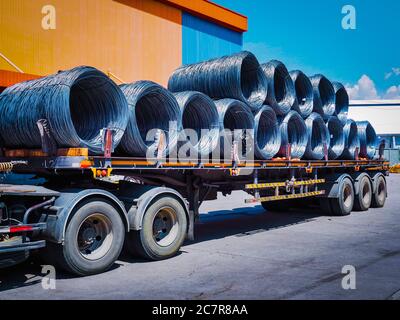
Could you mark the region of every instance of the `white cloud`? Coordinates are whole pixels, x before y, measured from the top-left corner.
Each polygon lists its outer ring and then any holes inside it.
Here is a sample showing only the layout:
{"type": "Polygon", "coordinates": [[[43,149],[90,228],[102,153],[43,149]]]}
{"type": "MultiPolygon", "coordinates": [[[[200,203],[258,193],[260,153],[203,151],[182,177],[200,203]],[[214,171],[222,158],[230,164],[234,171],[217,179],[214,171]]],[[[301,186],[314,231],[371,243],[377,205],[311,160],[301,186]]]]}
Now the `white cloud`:
{"type": "Polygon", "coordinates": [[[391,77],[393,74],[393,72],[387,72],[389,73],[385,73],[385,75],[384,79],[387,80],[390,78],[391,78],[391,77]]]}
{"type": "Polygon", "coordinates": [[[387,90],[385,96],[384,94],[384,99],[400,99],[400,85],[398,86],[393,86],[391,87],[387,90]]]}
{"type": "Polygon", "coordinates": [[[375,84],[367,75],[363,75],[354,86],[349,85],[345,85],[348,92],[350,99],[355,100],[370,100],[379,99],[380,97],[378,94],[375,84]]]}
{"type": "Polygon", "coordinates": [[[393,75],[396,76],[400,76],[400,67],[398,68],[393,67],[391,71],[386,73],[385,72],[385,76],[384,79],[387,80],[393,76],[393,75]]]}
{"type": "Polygon", "coordinates": [[[399,76],[400,74],[400,67],[398,68],[392,68],[393,73],[397,76],[399,76]]]}

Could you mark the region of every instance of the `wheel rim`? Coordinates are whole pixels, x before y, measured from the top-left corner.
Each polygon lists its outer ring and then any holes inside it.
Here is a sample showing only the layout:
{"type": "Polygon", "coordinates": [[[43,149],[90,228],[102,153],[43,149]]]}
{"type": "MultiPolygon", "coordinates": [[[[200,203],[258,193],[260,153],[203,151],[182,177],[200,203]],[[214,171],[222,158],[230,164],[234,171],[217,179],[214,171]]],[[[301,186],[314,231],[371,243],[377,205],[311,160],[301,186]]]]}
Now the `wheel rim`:
{"type": "Polygon", "coordinates": [[[113,238],[112,224],[110,220],[104,215],[99,213],[95,213],[87,217],[81,224],[78,230],[77,241],[79,251],[82,256],[86,259],[91,261],[100,259],[106,255],[112,246],[113,238]]]}
{"type": "Polygon", "coordinates": [[[153,221],[153,225],[152,229],[153,231],[153,238],[156,243],[160,246],[165,247],[171,245],[175,241],[178,236],[179,232],[178,233],[179,226],[176,211],[170,207],[162,207],[156,214],[153,221]]]}
{"type": "Polygon", "coordinates": [[[350,185],[348,184],[346,184],[343,191],[343,203],[346,208],[350,208],[352,204],[352,189],[350,185]]]}

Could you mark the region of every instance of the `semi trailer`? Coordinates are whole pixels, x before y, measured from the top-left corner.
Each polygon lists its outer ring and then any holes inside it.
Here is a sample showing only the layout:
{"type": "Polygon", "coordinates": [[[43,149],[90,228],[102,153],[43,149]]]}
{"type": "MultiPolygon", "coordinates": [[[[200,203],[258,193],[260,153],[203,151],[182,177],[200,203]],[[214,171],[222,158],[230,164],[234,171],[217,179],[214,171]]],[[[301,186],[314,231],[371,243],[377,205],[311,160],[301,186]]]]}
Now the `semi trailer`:
{"type": "Polygon", "coordinates": [[[386,178],[390,164],[382,158],[383,148],[379,152],[379,157],[373,160],[361,159],[356,153],[355,160],[322,160],[316,161],[292,159],[289,146],[286,157],[269,160],[240,162],[235,160],[222,162],[202,162],[197,159],[183,162],[160,158],[148,159],[112,155],[107,137],[104,142],[104,154],[100,156],[89,155],[87,149],[77,148],[47,150],[45,144],[41,150],[2,150],[0,169],[3,175],[11,174],[18,182],[0,185],[0,264],[3,268],[26,260],[30,252],[38,250],[45,261],[80,276],[96,274],[108,270],[118,258],[123,248],[133,254],[152,260],[160,260],[170,258],[177,254],[186,239],[195,239],[195,223],[200,217],[199,208],[203,201],[215,200],[219,191],[225,196],[238,189],[250,194],[245,203],[260,203],[268,211],[280,211],[311,202],[318,205],[326,215],[347,216],[354,210],[365,211],[371,207],[380,208],[384,206],[387,195],[386,178]],[[27,176],[36,178],[28,181],[27,176]]]}

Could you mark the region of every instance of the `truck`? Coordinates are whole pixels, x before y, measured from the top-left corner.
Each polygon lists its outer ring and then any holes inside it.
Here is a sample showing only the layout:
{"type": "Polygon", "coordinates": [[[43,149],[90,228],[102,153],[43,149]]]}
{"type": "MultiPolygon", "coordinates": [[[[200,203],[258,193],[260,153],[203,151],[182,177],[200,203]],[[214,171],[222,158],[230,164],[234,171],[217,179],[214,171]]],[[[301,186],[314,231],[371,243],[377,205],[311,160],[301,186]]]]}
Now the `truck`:
{"type": "Polygon", "coordinates": [[[379,157],[371,160],[359,158],[356,153],[355,160],[328,160],[327,155],[322,161],[291,159],[289,147],[285,158],[260,161],[237,162],[233,156],[232,161],[217,163],[203,163],[196,160],[184,162],[158,158],[150,159],[116,156],[110,152],[110,141],[104,140],[104,154],[94,156],[89,154],[87,149],[75,148],[47,150],[45,145],[39,150],[20,149],[2,150],[0,169],[3,175],[11,174],[14,182],[0,185],[0,267],[9,267],[25,260],[32,251],[38,251],[46,262],[79,276],[93,275],[106,271],[116,262],[123,248],[133,254],[152,260],[168,259],[177,254],[186,239],[193,240],[195,236],[195,223],[200,217],[199,208],[203,201],[216,200],[218,191],[225,195],[241,189],[250,195],[245,203],[260,203],[266,211],[279,211],[313,202],[318,205],[326,215],[347,216],[354,210],[365,211],[371,207],[383,208],[387,197],[387,177],[390,164],[383,159],[383,149],[379,149],[379,157]]]}

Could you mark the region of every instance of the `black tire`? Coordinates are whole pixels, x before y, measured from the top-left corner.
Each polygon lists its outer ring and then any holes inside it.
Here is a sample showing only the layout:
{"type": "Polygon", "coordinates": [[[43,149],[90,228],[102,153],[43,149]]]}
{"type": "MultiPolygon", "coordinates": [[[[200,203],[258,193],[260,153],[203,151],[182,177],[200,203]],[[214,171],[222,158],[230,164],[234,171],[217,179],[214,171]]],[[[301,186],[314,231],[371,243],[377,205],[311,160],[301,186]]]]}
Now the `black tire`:
{"type": "Polygon", "coordinates": [[[358,193],[355,197],[354,206],[354,210],[357,211],[366,211],[370,208],[372,200],[372,185],[370,180],[368,176],[364,175],[359,181],[358,193]]]}
{"type": "Polygon", "coordinates": [[[387,184],[385,178],[381,175],[376,178],[374,182],[375,184],[375,189],[373,193],[372,198],[371,207],[374,208],[383,208],[385,204],[387,196],[387,184]]]}
{"type": "Polygon", "coordinates": [[[324,200],[328,202],[324,204],[329,207],[329,209],[325,208],[326,212],[329,212],[330,215],[337,216],[346,216],[350,214],[353,209],[355,196],[354,195],[354,189],[352,181],[348,178],[343,178],[339,184],[339,189],[338,198],[328,198],[324,200]]]}
{"type": "Polygon", "coordinates": [[[290,206],[291,202],[290,200],[283,200],[285,201],[280,200],[279,201],[275,201],[263,202],[261,204],[264,209],[269,212],[286,212],[290,210],[290,206]]]}
{"type": "Polygon", "coordinates": [[[98,199],[91,199],[82,203],[74,210],[67,226],[63,245],[59,244],[49,243],[46,249],[43,253],[45,260],[60,267],[68,272],[81,276],[93,275],[107,271],[115,262],[118,258],[123,247],[125,232],[124,224],[118,212],[114,206],[106,200],[98,199]]]}
{"type": "Polygon", "coordinates": [[[147,209],[144,215],[142,225],[142,229],[138,231],[131,230],[128,234],[125,241],[125,248],[130,254],[154,261],[167,259],[176,255],[180,249],[185,239],[187,231],[187,218],[185,210],[179,201],[172,197],[165,196],[154,201],[147,209]]]}

